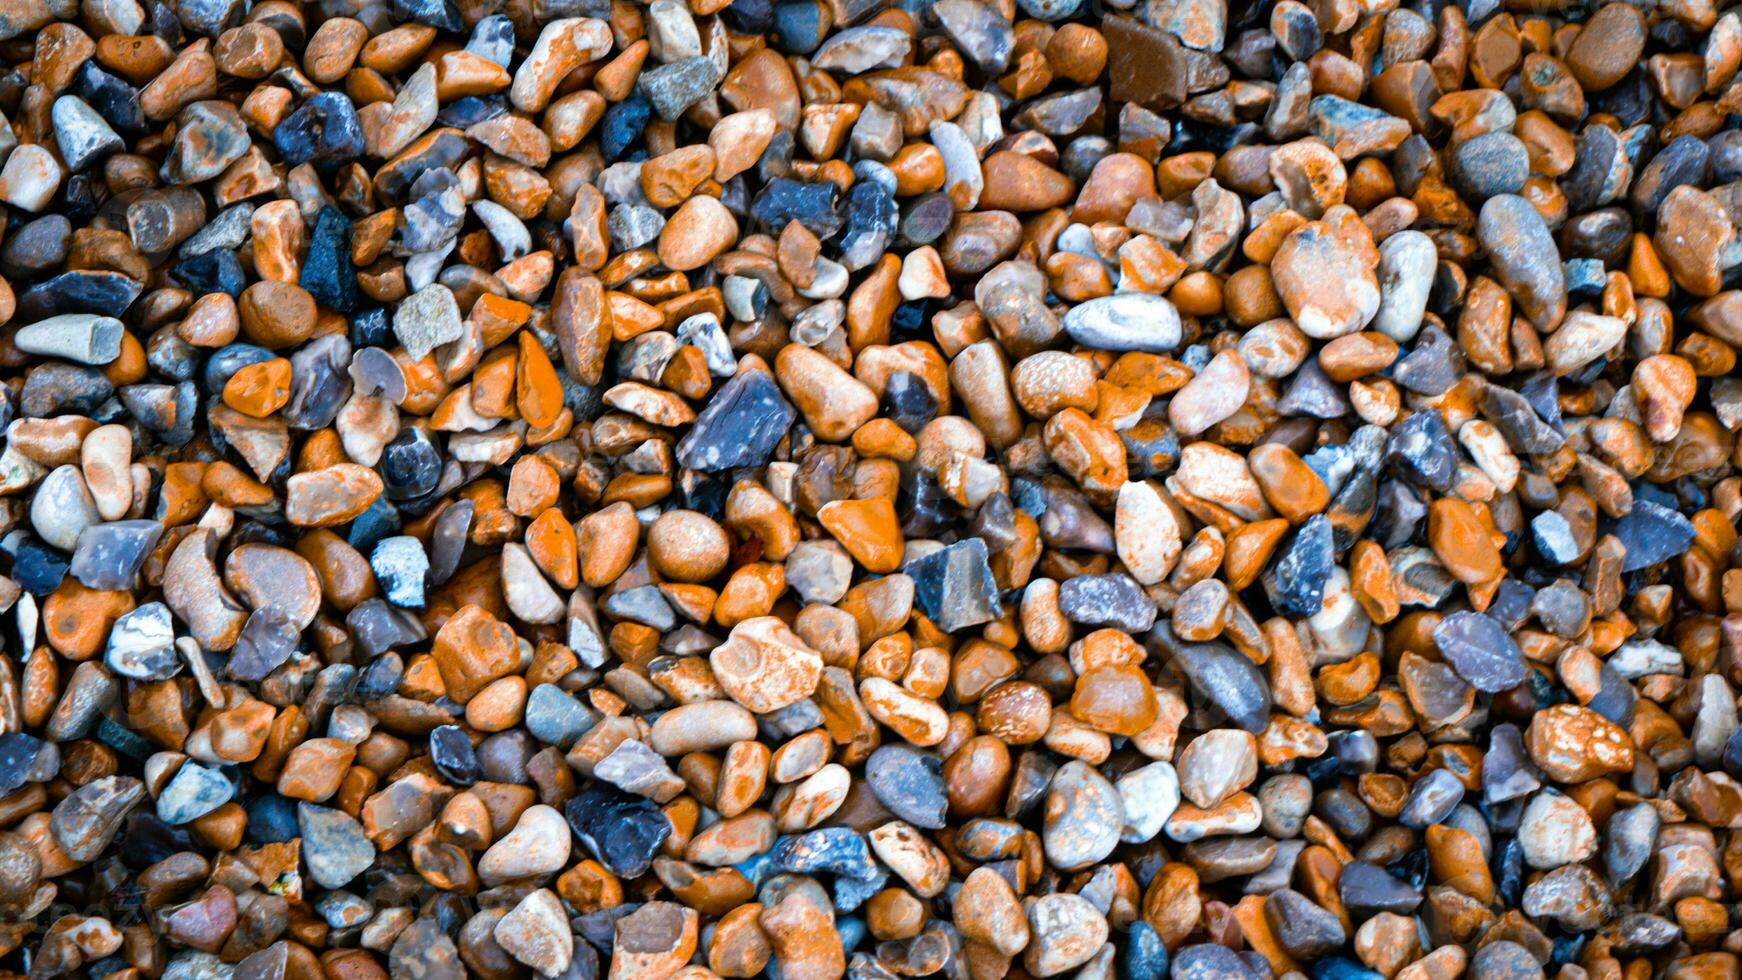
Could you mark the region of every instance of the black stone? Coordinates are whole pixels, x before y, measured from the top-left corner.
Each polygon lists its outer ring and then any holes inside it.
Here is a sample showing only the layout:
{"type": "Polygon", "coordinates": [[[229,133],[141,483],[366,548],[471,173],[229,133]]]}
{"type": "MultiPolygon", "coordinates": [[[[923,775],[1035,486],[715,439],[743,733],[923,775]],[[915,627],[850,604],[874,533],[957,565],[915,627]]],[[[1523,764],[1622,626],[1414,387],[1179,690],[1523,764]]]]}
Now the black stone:
{"type": "Polygon", "coordinates": [[[177,263],[171,270],[173,276],[190,290],[202,293],[225,293],[234,298],[239,297],[247,283],[246,276],[235,253],[228,249],[218,248],[189,257],[177,263]]]}
{"type": "Polygon", "coordinates": [[[777,842],[771,853],[772,860],[779,868],[790,873],[811,875],[819,872],[861,879],[872,879],[880,873],[863,836],[849,827],[829,827],[783,838],[777,842]]]}
{"type": "Polygon", "coordinates": [[[991,621],[1003,615],[996,584],[988,563],[988,551],[982,539],[970,537],[947,546],[908,564],[904,569],[914,582],[916,604],[939,629],[950,632],[991,621]]]}
{"type": "Polygon", "coordinates": [[[149,366],[159,374],[177,382],[189,380],[194,376],[198,365],[199,350],[182,339],[172,326],[166,326],[151,334],[146,343],[146,357],[149,366]]]}
{"type": "Polygon", "coordinates": [[[876,181],[864,180],[854,185],[846,197],[846,228],[840,242],[841,261],[849,271],[863,269],[875,262],[887,251],[894,237],[900,215],[895,199],[876,181]]]}
{"type": "Polygon", "coordinates": [[[766,465],[777,445],[793,422],[796,414],[770,375],[762,371],[744,371],[735,375],[713,394],[677,447],[678,459],[683,466],[707,472],[717,472],[741,467],[766,465]]]}
{"type": "Polygon", "coordinates": [[[1647,499],[1636,499],[1629,513],[1612,522],[1606,522],[1605,532],[1614,535],[1626,548],[1621,571],[1632,572],[1664,562],[1685,552],[1691,545],[1695,532],[1691,521],[1676,511],[1647,499]]]}
{"type": "Polygon", "coordinates": [[[510,111],[510,105],[502,95],[486,96],[465,96],[441,105],[436,118],[436,125],[464,129],[506,114],[510,111]]]}
{"type": "Polygon", "coordinates": [[[1080,575],[1067,579],[1059,589],[1059,606],[1064,615],[1073,622],[1093,628],[1108,626],[1131,633],[1142,633],[1154,626],[1157,612],[1154,604],[1131,577],[1121,572],[1101,575],[1080,575]]]}
{"type": "Polygon", "coordinates": [[[60,585],[68,570],[69,562],[67,555],[50,547],[33,535],[27,535],[18,539],[13,555],[10,576],[26,591],[39,597],[50,595],[60,585]]]}
{"type": "Polygon", "coordinates": [[[65,261],[70,247],[72,226],[66,215],[48,214],[22,225],[11,231],[0,248],[0,267],[8,275],[23,279],[59,266],[65,261]]]}
{"type": "MultiPolygon", "coordinates": [[[[396,608],[378,596],[365,600],[352,609],[346,618],[346,626],[362,652],[368,657],[378,657],[389,649],[414,643],[426,639],[428,635],[421,622],[412,612],[396,608]]],[[[389,689],[383,693],[367,696],[359,694],[359,699],[373,699],[393,692],[389,689]]]]}
{"type": "Polygon", "coordinates": [[[274,129],[272,136],[282,158],[290,167],[310,162],[325,164],[340,164],[356,159],[363,153],[364,145],[362,130],[354,107],[346,96],[337,92],[321,92],[308,100],[274,129]]]}
{"type": "Polygon", "coordinates": [[[90,270],[81,270],[62,273],[25,289],[18,294],[15,318],[22,323],[68,313],[95,313],[119,317],[128,309],[143,291],[142,284],[119,272],[90,270]]]}
{"type": "Polygon", "coordinates": [[[300,634],[294,623],[282,612],[271,606],[262,606],[251,613],[243,628],[225,669],[231,678],[248,682],[259,682],[289,659],[296,649],[300,634]]]}
{"type": "Polygon", "coordinates": [[[1255,734],[1263,732],[1269,723],[1272,700],[1267,680],[1250,658],[1221,643],[1185,645],[1174,654],[1173,663],[1186,678],[1197,696],[1213,705],[1238,726],[1255,734]]]}
{"type": "Polygon", "coordinates": [[[600,145],[607,163],[614,163],[624,159],[631,147],[639,141],[652,116],[652,105],[643,95],[636,93],[630,97],[607,108],[600,125],[600,145]]]}
{"type": "Polygon", "coordinates": [[[832,25],[825,8],[811,0],[798,0],[776,5],[772,8],[770,19],[775,42],[782,52],[793,55],[808,55],[817,48],[832,25]]]}
{"type": "Polygon", "coordinates": [[[1298,617],[1309,617],[1317,614],[1323,606],[1325,588],[1335,567],[1332,524],[1322,513],[1311,518],[1296,532],[1291,543],[1269,571],[1264,581],[1272,604],[1278,613],[1298,617]]]}
{"type": "Polygon", "coordinates": [[[898,817],[921,829],[939,829],[946,826],[947,786],[942,773],[942,762],[936,754],[903,744],[888,744],[876,749],[865,763],[865,782],[878,801],[898,817]]]}
{"type": "Polygon", "coordinates": [[[1369,969],[1357,961],[1344,956],[1327,956],[1318,958],[1307,965],[1308,977],[1312,980],[1385,980],[1384,975],[1374,970],[1369,969]]]}
{"type": "Polygon", "coordinates": [[[1482,134],[1458,144],[1452,153],[1451,177],[1454,186],[1465,200],[1473,205],[1495,195],[1516,193],[1524,186],[1530,171],[1528,152],[1522,140],[1508,132],[1499,131],[1482,134]]]}
{"type": "Polygon", "coordinates": [[[358,313],[351,318],[350,336],[353,347],[360,349],[364,347],[391,347],[397,343],[391,329],[391,321],[387,310],[382,307],[374,307],[358,313]]]}
{"type": "Polygon", "coordinates": [[[1629,203],[1635,214],[1643,220],[1654,220],[1660,205],[1672,190],[1683,185],[1704,186],[1711,170],[1711,152],[1706,142],[1692,135],[1681,135],[1663,147],[1636,176],[1629,192],[1629,203]]]}
{"type": "Polygon", "coordinates": [[[245,838],[249,844],[257,845],[290,841],[301,835],[297,822],[296,802],[268,791],[245,794],[243,804],[248,816],[245,831],[245,838]]]}
{"type": "Polygon", "coordinates": [[[905,431],[911,434],[918,432],[935,417],[939,406],[938,400],[924,380],[914,373],[906,371],[897,371],[891,375],[885,387],[880,403],[880,415],[891,419],[905,431]]]}
{"type": "Polygon", "coordinates": [[[1378,866],[1365,861],[1355,861],[1344,865],[1338,884],[1339,896],[1347,910],[1355,917],[1364,919],[1380,912],[1409,915],[1419,906],[1422,900],[1421,892],[1378,866]]]}
{"type": "Polygon", "coordinates": [[[1346,939],[1345,931],[1336,916],[1296,891],[1284,888],[1271,893],[1265,900],[1265,915],[1280,945],[1292,955],[1302,960],[1313,961],[1340,948],[1346,939]]]}
{"type": "Polygon", "coordinates": [[[73,92],[93,109],[121,135],[144,135],[150,128],[139,102],[140,92],[129,83],[105,71],[93,59],[86,61],[74,75],[73,92]]]}
{"type": "Polygon", "coordinates": [[[1456,481],[1458,454],[1455,443],[1438,411],[1417,411],[1392,428],[1386,457],[1397,464],[1397,470],[1409,481],[1443,493],[1448,492],[1456,481]]]}
{"type": "Polygon", "coordinates": [[[245,12],[244,0],[177,0],[174,6],[175,14],[184,28],[191,32],[216,38],[226,30],[239,25],[245,12]]]}
{"type": "Polygon", "coordinates": [[[1563,262],[1563,279],[1569,294],[1578,299],[1594,299],[1600,295],[1607,283],[1606,271],[1602,261],[1594,258],[1575,258],[1563,262]]]}
{"type": "Polygon", "coordinates": [[[718,13],[730,30],[744,34],[765,34],[770,32],[774,21],[774,6],[771,0],[735,0],[718,13]]]}
{"type": "Polygon", "coordinates": [[[393,0],[391,7],[394,17],[402,22],[407,21],[457,33],[464,31],[465,27],[457,7],[452,0],[393,0]]]}
{"type": "Polygon", "coordinates": [[[1502,579],[1486,612],[1510,634],[1522,626],[1531,613],[1532,604],[1537,594],[1536,590],[1515,578],[1508,576],[1502,579]]]}
{"type": "Polygon", "coordinates": [[[1437,648],[1448,664],[1462,677],[1480,692],[1495,693],[1508,690],[1525,681],[1529,672],[1523,662],[1522,653],[1504,628],[1492,618],[1482,613],[1462,611],[1447,616],[1434,628],[1433,637],[1437,648]]]}
{"type": "Polygon", "coordinates": [[[321,304],[341,313],[350,314],[356,310],[359,300],[354,268],[350,260],[352,223],[335,206],[327,205],[318,214],[300,274],[299,284],[321,304]]]}
{"type": "Polygon", "coordinates": [[[770,181],[751,203],[751,215],[766,232],[776,235],[791,221],[796,220],[820,239],[830,239],[840,232],[846,221],[838,209],[839,193],[835,185],[827,182],[806,183],[782,177],[770,181]]]}
{"type": "Polygon", "coordinates": [[[1429,396],[1438,396],[1451,388],[1463,374],[1460,354],[1456,345],[1445,331],[1436,326],[1428,325],[1421,330],[1412,349],[1392,365],[1389,371],[1391,379],[1400,386],[1410,391],[1429,396]]]}
{"type": "Polygon", "coordinates": [[[1616,200],[1625,190],[1631,171],[1621,139],[1609,126],[1591,124],[1584,127],[1576,137],[1574,166],[1559,181],[1572,213],[1587,212],[1616,200]]]}
{"type": "Polygon", "coordinates": [[[1631,879],[1642,870],[1653,852],[1661,823],[1661,818],[1649,802],[1641,802],[1613,814],[1605,827],[1602,859],[1605,872],[1610,884],[1618,886],[1631,879]]]}
{"type": "Polygon", "coordinates": [[[403,428],[384,449],[378,468],[384,482],[387,496],[395,500],[405,500],[421,496],[434,490],[440,479],[443,466],[443,460],[429,433],[416,425],[403,428]]]}
{"type": "Polygon", "coordinates": [[[1561,229],[1562,251],[1566,256],[1601,259],[1607,265],[1621,266],[1625,264],[1627,251],[1634,229],[1632,218],[1624,208],[1609,207],[1571,217],[1561,229]]]}
{"type": "Polygon", "coordinates": [[[672,828],[659,806],[649,799],[624,793],[606,784],[593,782],[564,806],[565,817],[576,836],[588,853],[621,878],[635,878],[645,874],[672,828]]]}
{"type": "Polygon", "coordinates": [[[91,416],[115,392],[112,384],[95,368],[56,361],[37,366],[28,373],[18,400],[20,417],[35,418],[49,417],[66,413],[91,416]]]}
{"type": "Polygon", "coordinates": [[[446,780],[457,785],[468,786],[478,781],[481,777],[478,759],[471,742],[460,728],[454,725],[442,725],[433,730],[429,737],[430,762],[446,780]]]}
{"type": "Polygon", "coordinates": [[[0,795],[9,794],[30,782],[44,782],[57,776],[60,767],[59,752],[55,745],[24,733],[0,733],[0,795]]]}
{"type": "Polygon", "coordinates": [[[1154,928],[1140,918],[1130,925],[1123,943],[1119,944],[1118,974],[1128,980],[1161,980],[1168,975],[1170,963],[1167,948],[1154,928]]]}
{"type": "Polygon", "coordinates": [[[1254,969],[1238,954],[1224,945],[1205,942],[1183,947],[1174,955],[1169,974],[1172,980],[1265,980],[1266,975],[1254,969]]]}
{"type": "Polygon", "coordinates": [[[118,393],[122,403],[137,421],[164,442],[180,447],[191,440],[199,403],[198,391],[190,380],[172,386],[148,384],[132,385],[122,388],[118,393]]]}
{"type": "Polygon", "coordinates": [[[125,817],[116,852],[127,867],[136,871],[141,870],[182,851],[196,851],[200,848],[188,828],[169,825],[148,808],[135,808],[125,817]]]}
{"type": "Polygon", "coordinates": [[[353,385],[348,371],[352,358],[351,346],[343,335],[331,334],[314,339],[291,355],[292,375],[289,400],[280,411],[280,417],[292,428],[309,431],[329,426],[352,393],[353,385]]]}
{"type": "Polygon", "coordinates": [[[1481,410],[1484,416],[1493,423],[1515,453],[1535,455],[1555,453],[1565,443],[1565,438],[1538,415],[1531,403],[1523,394],[1489,382],[1484,389],[1481,410]]]}
{"type": "Polygon", "coordinates": [[[960,517],[960,508],[945,492],[931,473],[916,468],[911,474],[905,476],[898,492],[897,509],[902,521],[902,530],[906,537],[933,537],[955,526],[960,517]]]}
{"type": "Polygon", "coordinates": [[[1742,130],[1726,129],[1707,139],[1712,181],[1717,184],[1726,184],[1742,179],[1742,130]]]}
{"type": "Polygon", "coordinates": [[[237,343],[221,348],[207,360],[201,376],[204,389],[211,394],[219,394],[232,376],[245,367],[274,359],[276,355],[272,352],[254,345],[237,343]]]}

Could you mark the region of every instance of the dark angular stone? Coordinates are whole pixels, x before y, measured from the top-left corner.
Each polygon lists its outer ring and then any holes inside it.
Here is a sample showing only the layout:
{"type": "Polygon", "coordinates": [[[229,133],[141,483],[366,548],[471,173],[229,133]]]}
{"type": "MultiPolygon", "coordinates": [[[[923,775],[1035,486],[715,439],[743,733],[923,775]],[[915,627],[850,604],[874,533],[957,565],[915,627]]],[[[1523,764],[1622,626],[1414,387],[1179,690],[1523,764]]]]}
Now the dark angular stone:
{"type": "Polygon", "coordinates": [[[1172,662],[1185,676],[1197,696],[1213,705],[1238,726],[1255,734],[1262,732],[1269,724],[1272,701],[1268,682],[1250,658],[1221,643],[1186,645],[1176,653],[1172,662]]]}
{"type": "Polygon", "coordinates": [[[1059,604],[1061,611],[1073,622],[1093,628],[1109,626],[1131,633],[1147,632],[1154,624],[1157,612],[1154,604],[1130,576],[1120,573],[1100,575],[1079,575],[1066,580],[1060,587],[1059,604]]]}
{"type": "Polygon", "coordinates": [[[631,147],[640,140],[641,136],[652,116],[652,105],[646,97],[638,93],[629,98],[608,107],[600,124],[600,145],[607,163],[613,163],[626,158],[631,147]]]}
{"type": "Polygon", "coordinates": [[[635,878],[645,874],[660,846],[671,833],[671,826],[659,806],[649,799],[624,793],[606,784],[595,782],[584,789],[564,806],[564,816],[586,851],[620,878],[635,878]]]}
{"type": "Polygon", "coordinates": [[[894,237],[900,213],[895,200],[883,186],[873,181],[860,181],[848,192],[846,203],[846,227],[840,242],[842,264],[850,271],[866,268],[878,260],[888,249],[894,237]]]}
{"type": "Polygon", "coordinates": [[[1451,388],[1462,375],[1462,357],[1456,345],[1445,331],[1434,325],[1428,325],[1421,330],[1412,349],[1389,368],[1390,378],[1400,386],[1410,391],[1429,396],[1438,396],[1451,388]]]}
{"type": "Polygon", "coordinates": [[[55,745],[24,733],[0,733],[0,794],[9,794],[31,782],[43,782],[56,777],[60,767],[60,753],[55,745]]]}
{"type": "Polygon", "coordinates": [[[18,400],[20,417],[33,418],[51,417],[65,413],[91,415],[115,392],[113,386],[98,369],[57,361],[39,365],[29,371],[18,400]]]}
{"type": "Polygon", "coordinates": [[[15,320],[28,322],[66,313],[94,313],[120,317],[144,291],[141,283],[119,272],[96,270],[76,270],[62,273],[22,290],[17,297],[15,320]]]}
{"type": "Polygon", "coordinates": [[[393,0],[391,7],[396,19],[424,25],[455,33],[462,32],[465,28],[458,9],[453,0],[393,0]]]}
{"type": "Polygon", "coordinates": [[[839,190],[829,182],[806,183],[782,177],[770,181],[752,202],[750,212],[762,229],[776,235],[791,221],[796,220],[820,239],[829,240],[842,230],[846,220],[838,208],[839,190]]]}
{"type": "Polygon", "coordinates": [[[820,45],[831,24],[826,9],[808,0],[773,5],[769,18],[775,43],[783,53],[794,55],[809,55],[820,45]]]}
{"type": "Polygon", "coordinates": [[[1265,582],[1272,604],[1278,613],[1299,617],[1309,617],[1317,614],[1323,607],[1324,589],[1335,567],[1332,526],[1328,518],[1321,514],[1310,518],[1296,533],[1291,543],[1267,573],[1265,582]]]}
{"type": "Polygon", "coordinates": [[[1490,382],[1484,388],[1481,410],[1484,416],[1495,425],[1515,453],[1535,455],[1555,453],[1565,443],[1565,438],[1538,415],[1527,398],[1520,393],[1490,382]]]}
{"type": "Polygon", "coordinates": [[[1509,690],[1524,681],[1529,672],[1517,646],[1498,622],[1482,613],[1460,611],[1447,616],[1434,628],[1433,636],[1437,649],[1458,674],[1480,691],[1494,693],[1509,690]]]}
{"type": "Polygon", "coordinates": [[[245,623],[226,667],[227,673],[234,679],[249,682],[258,682],[287,661],[295,651],[300,637],[300,630],[280,611],[268,605],[253,611],[245,623]]]}
{"type": "Polygon", "coordinates": [[[713,394],[677,447],[679,462],[686,467],[707,472],[717,472],[741,467],[766,465],[778,443],[792,424],[796,414],[771,376],[761,371],[744,371],[735,375],[713,394]]]}
{"type": "Polygon", "coordinates": [[[1458,458],[1456,446],[1438,411],[1417,411],[1392,428],[1386,457],[1395,462],[1400,473],[1409,481],[1443,493],[1448,492],[1456,479],[1458,458]]]}
{"type": "Polygon", "coordinates": [[[1171,963],[1170,976],[1173,980],[1264,980],[1265,975],[1249,966],[1237,953],[1223,945],[1205,942],[1183,947],[1176,952],[1171,963]]]}
{"type": "Polygon", "coordinates": [[[299,284],[321,304],[341,313],[350,314],[358,308],[359,300],[354,268],[350,260],[352,222],[336,207],[327,205],[318,214],[299,276],[299,284]]]}
{"type": "Polygon", "coordinates": [[[346,626],[361,649],[367,656],[376,657],[390,649],[411,644],[426,639],[428,635],[421,622],[413,613],[395,608],[380,597],[373,597],[358,604],[346,617],[346,626]]]}
{"type": "Polygon", "coordinates": [[[338,164],[354,160],[362,154],[364,147],[362,130],[354,107],[346,96],[338,92],[322,92],[310,98],[275,128],[272,135],[281,156],[288,165],[295,166],[303,163],[338,164]]]}
{"type": "Polygon", "coordinates": [[[1622,572],[1633,572],[1667,561],[1685,552],[1691,546],[1695,532],[1689,519],[1674,510],[1650,500],[1636,499],[1630,512],[1617,520],[1606,523],[1605,533],[1612,534],[1626,546],[1626,553],[1622,563],[1622,572]]]}
{"type": "Polygon", "coordinates": [[[138,572],[162,535],[163,527],[159,522],[151,520],[124,520],[87,526],[80,534],[74,550],[70,568],[71,573],[88,588],[100,590],[131,590],[135,585],[138,572]]]}
{"type": "Polygon", "coordinates": [[[747,34],[765,34],[770,32],[774,21],[774,5],[771,0],[734,0],[727,7],[720,11],[719,15],[729,28],[734,31],[747,34]]]}
{"type": "Polygon", "coordinates": [[[1298,892],[1284,887],[1266,897],[1264,908],[1266,918],[1279,943],[1293,956],[1306,960],[1312,960],[1339,949],[1345,940],[1345,932],[1337,917],[1298,892]]]}
{"type": "Polygon", "coordinates": [[[1363,919],[1382,911],[1408,916],[1421,904],[1422,896],[1421,891],[1370,862],[1356,861],[1344,865],[1338,884],[1339,897],[1351,915],[1363,919]]]}
{"type": "Polygon", "coordinates": [[[92,59],[85,62],[75,74],[73,92],[83,100],[119,133],[125,136],[137,136],[149,131],[149,126],[139,102],[140,91],[123,80],[105,71],[92,59]]]}
{"type": "Polygon", "coordinates": [[[898,817],[921,829],[939,829],[945,827],[948,803],[947,786],[942,773],[942,761],[936,754],[903,744],[889,744],[877,748],[865,762],[865,782],[878,801],[898,817]]]}
{"type": "Polygon", "coordinates": [[[12,556],[12,566],[9,574],[24,590],[39,597],[46,596],[59,587],[68,570],[68,560],[65,554],[54,549],[33,535],[26,535],[17,540],[12,556]]]}
{"type": "Polygon", "coordinates": [[[904,568],[914,581],[916,606],[941,629],[948,632],[991,621],[1003,614],[996,585],[988,563],[985,543],[978,538],[966,538],[907,564],[904,568]]]}
{"type": "Polygon", "coordinates": [[[247,285],[246,276],[237,257],[231,250],[218,248],[191,256],[177,263],[171,270],[172,275],[191,290],[201,293],[225,293],[234,298],[238,298],[247,285]]]}

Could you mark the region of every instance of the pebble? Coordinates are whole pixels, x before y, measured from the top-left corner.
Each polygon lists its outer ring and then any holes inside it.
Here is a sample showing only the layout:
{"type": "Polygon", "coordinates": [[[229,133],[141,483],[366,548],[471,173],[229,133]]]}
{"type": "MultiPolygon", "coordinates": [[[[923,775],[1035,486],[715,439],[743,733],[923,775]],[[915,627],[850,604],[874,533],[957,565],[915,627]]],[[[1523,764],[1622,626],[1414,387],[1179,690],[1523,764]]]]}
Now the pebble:
{"type": "Polygon", "coordinates": [[[1493,261],[1496,275],[1515,300],[1523,314],[1543,331],[1559,326],[1567,308],[1564,278],[1556,247],[1541,217],[1526,199],[1513,194],[1497,194],[1481,206],[1477,227],[1478,239],[1493,261]]]}
{"type": "Polygon", "coordinates": [[[1528,673],[1517,645],[1502,627],[1491,617],[1476,612],[1459,612],[1447,617],[1433,630],[1435,647],[1459,675],[1480,691],[1495,693],[1509,689],[1524,681],[1528,673]]]}
{"type": "Polygon", "coordinates": [[[104,661],[116,674],[137,680],[163,680],[173,676],[181,670],[181,661],[174,648],[174,633],[169,610],[162,602],[148,602],[116,618],[109,635],[104,653],[104,661]]]}
{"type": "Polygon", "coordinates": [[[1124,822],[1122,799],[1116,788],[1095,770],[1080,760],[1064,764],[1053,778],[1046,800],[1043,840],[1048,860],[1061,869],[1077,870],[1102,860],[1118,845],[1124,822]]]}
{"type": "Polygon", "coordinates": [[[159,792],[156,803],[156,813],[159,819],[172,826],[185,824],[202,817],[230,801],[234,788],[221,772],[188,761],[181,765],[165,787],[159,792]]]}
{"type": "Polygon", "coordinates": [[[1100,297],[1072,307],[1061,320],[1061,326],[1074,342],[1086,346],[1117,352],[1169,353],[1179,345],[1182,335],[1179,313],[1171,303],[1163,297],[1133,293],[1100,297]]]}
{"type": "Polygon", "coordinates": [[[1272,277],[1277,291],[1299,328],[1311,338],[1329,340],[1363,329],[1379,311],[1381,295],[1377,274],[1378,257],[1369,231],[1348,207],[1339,206],[1327,211],[1324,219],[1307,223],[1285,238],[1272,263],[1272,277]]]}

